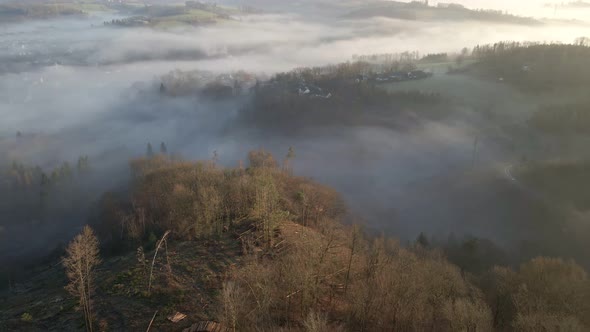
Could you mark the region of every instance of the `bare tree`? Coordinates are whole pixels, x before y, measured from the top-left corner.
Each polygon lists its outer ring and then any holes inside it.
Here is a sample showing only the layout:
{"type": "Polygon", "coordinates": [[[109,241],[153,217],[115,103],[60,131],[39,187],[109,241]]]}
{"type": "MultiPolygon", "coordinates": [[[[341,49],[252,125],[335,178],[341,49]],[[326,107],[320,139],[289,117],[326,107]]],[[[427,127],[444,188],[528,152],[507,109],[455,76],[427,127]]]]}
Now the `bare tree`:
{"type": "Polygon", "coordinates": [[[358,244],[361,234],[360,228],[356,225],[354,225],[352,230],[351,233],[351,237],[350,252],[348,262],[346,275],[344,293],[347,294],[350,278],[350,274],[352,266],[353,258],[357,250],[358,244]]]}
{"type": "Polygon", "coordinates": [[[581,46],[586,46],[586,47],[590,46],[590,37],[578,37],[577,39],[576,37],[574,44],[581,46]]]}
{"type": "Polygon", "coordinates": [[[270,248],[272,241],[272,235],[277,219],[279,194],[273,177],[269,169],[262,169],[260,174],[256,177],[255,202],[254,211],[255,215],[259,221],[263,235],[264,242],[267,249],[270,248]]]}
{"type": "Polygon", "coordinates": [[[236,331],[238,323],[244,307],[246,307],[241,289],[237,284],[231,281],[228,281],[224,283],[220,296],[220,301],[221,307],[220,314],[223,323],[227,325],[232,331],[236,331]]]}
{"type": "Polygon", "coordinates": [[[285,172],[292,173],[291,164],[291,159],[292,161],[295,157],[295,152],[293,146],[289,147],[288,152],[285,158],[283,165],[283,169],[285,172]]]}
{"type": "Polygon", "coordinates": [[[310,311],[307,316],[303,323],[306,332],[318,332],[327,331],[330,329],[328,325],[328,321],[326,315],[314,311],[310,311]]]}
{"type": "Polygon", "coordinates": [[[80,309],[83,310],[85,321],[87,331],[93,331],[92,296],[94,292],[94,269],[100,262],[98,240],[93,231],[89,226],[85,226],[82,232],[73,239],[68,246],[66,250],[66,256],[63,260],[63,266],[65,267],[67,276],[70,281],[66,288],[66,290],[79,299],[80,309]]]}
{"type": "Polygon", "coordinates": [[[517,274],[519,283],[512,291],[512,297],[515,307],[516,315],[513,325],[521,331],[560,330],[575,331],[587,330],[590,323],[590,307],[586,304],[590,303],[590,294],[588,290],[588,277],[586,271],[573,261],[568,261],[561,259],[538,257],[526,263],[522,264],[517,274]]]}

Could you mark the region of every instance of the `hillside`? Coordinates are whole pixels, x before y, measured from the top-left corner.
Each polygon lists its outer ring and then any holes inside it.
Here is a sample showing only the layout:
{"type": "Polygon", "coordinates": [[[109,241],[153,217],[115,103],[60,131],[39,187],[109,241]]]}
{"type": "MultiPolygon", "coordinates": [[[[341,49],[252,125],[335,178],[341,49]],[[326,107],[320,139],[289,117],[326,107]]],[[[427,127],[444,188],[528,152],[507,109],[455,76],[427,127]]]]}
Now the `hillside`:
{"type": "Polygon", "coordinates": [[[589,112],[589,103],[586,92],[590,84],[590,73],[588,69],[590,64],[590,47],[587,38],[579,37],[574,44],[544,43],[508,43],[500,42],[493,45],[476,46],[473,51],[474,63],[466,67],[465,71],[469,74],[513,86],[537,101],[542,101],[528,121],[528,125],[542,135],[549,135],[553,139],[561,138],[569,136],[573,138],[577,135],[582,138],[588,134],[589,112]]]}
{"type": "Polygon", "coordinates": [[[455,4],[440,4],[437,6],[430,6],[418,1],[410,2],[383,1],[381,2],[371,3],[364,8],[356,9],[345,15],[346,18],[363,19],[374,17],[385,17],[404,20],[421,21],[470,21],[491,22],[512,24],[531,25],[537,25],[542,23],[535,19],[506,14],[500,11],[486,10],[474,10],[455,4]]]}
{"type": "Polygon", "coordinates": [[[74,1],[70,0],[56,1],[49,3],[41,1],[24,1],[20,2],[11,0],[6,3],[0,3],[0,22],[7,23],[14,23],[46,19],[73,18],[85,18],[92,14],[100,13],[105,14],[117,14],[117,17],[104,24],[128,27],[143,26],[148,26],[160,28],[168,28],[182,26],[192,26],[210,24],[229,19],[231,15],[238,13],[238,9],[232,7],[220,6],[216,4],[192,1],[174,3],[166,2],[157,3],[147,6],[141,1],[110,2],[95,0],[74,1]]]}
{"type": "Polygon", "coordinates": [[[45,4],[41,3],[27,4],[22,4],[14,2],[14,3],[0,4],[0,22],[16,22],[28,20],[43,19],[65,17],[83,17],[88,13],[83,9],[88,9],[85,7],[71,3],[57,4],[45,4]]]}
{"type": "MultiPolygon", "coordinates": [[[[131,161],[135,181],[129,195],[107,195],[103,200],[100,217],[93,223],[102,245],[103,260],[94,274],[93,308],[96,318],[93,323],[100,330],[142,330],[148,326],[158,331],[178,331],[205,320],[229,330],[280,329],[288,331],[363,330],[421,330],[431,327],[441,331],[504,329],[512,326],[519,330],[536,330],[545,326],[567,326],[582,330],[588,319],[585,305],[590,294],[578,291],[590,287],[585,271],[574,263],[558,259],[538,258],[524,264],[517,270],[496,267],[488,272],[472,275],[449,263],[439,251],[431,248],[425,236],[406,249],[393,239],[367,237],[359,228],[340,225],[344,211],[337,194],[330,189],[290,174],[289,157],[281,168],[269,153],[260,150],[249,153],[249,168],[223,169],[215,165],[215,160],[197,163],[175,160],[162,155],[131,161]],[[177,312],[186,316],[177,323],[170,321],[177,312]],[[541,281],[536,275],[549,272],[541,281]],[[560,288],[546,287],[559,283],[560,288]]],[[[76,300],[62,288],[67,282],[58,259],[52,259],[28,272],[30,278],[11,276],[8,288],[1,293],[0,328],[9,330],[54,331],[83,329],[82,314],[75,311],[76,300]]],[[[472,250],[472,244],[454,249],[454,255],[472,250]]]]}
{"type": "Polygon", "coordinates": [[[584,16],[584,0],[550,7],[526,1],[455,0],[462,3],[423,0],[0,0],[0,291],[0,331],[345,332],[399,331],[474,332],[590,331],[590,190],[584,185],[590,181],[590,27],[584,16]]]}
{"type": "Polygon", "coordinates": [[[590,166],[587,161],[547,161],[545,162],[536,162],[525,165],[519,171],[519,177],[525,183],[536,191],[546,196],[551,200],[556,202],[573,208],[581,213],[586,213],[590,208],[590,192],[587,187],[579,184],[586,183],[590,178],[590,166]]]}
{"type": "Polygon", "coordinates": [[[240,13],[240,10],[232,7],[220,6],[214,3],[207,3],[196,1],[187,1],[186,3],[178,5],[172,4],[165,4],[146,6],[136,6],[127,4],[123,5],[113,5],[112,7],[128,17],[120,19],[115,19],[105,22],[105,25],[124,27],[137,27],[146,26],[163,29],[180,27],[185,26],[197,26],[217,23],[231,19],[230,15],[240,13]]]}

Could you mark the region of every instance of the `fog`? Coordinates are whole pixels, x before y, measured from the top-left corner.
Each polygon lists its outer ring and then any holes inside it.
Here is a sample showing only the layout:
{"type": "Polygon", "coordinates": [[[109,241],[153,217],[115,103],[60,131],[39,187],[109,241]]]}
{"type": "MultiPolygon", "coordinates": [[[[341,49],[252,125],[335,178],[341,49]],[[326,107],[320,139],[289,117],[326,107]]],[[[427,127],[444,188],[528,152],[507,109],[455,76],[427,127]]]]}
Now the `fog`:
{"type": "MultiPolygon", "coordinates": [[[[170,151],[191,159],[209,159],[216,150],[222,164],[233,166],[253,148],[264,147],[282,158],[289,146],[294,146],[297,154],[294,166],[296,174],[313,177],[340,190],[355,214],[372,230],[388,232],[404,239],[413,239],[421,231],[436,233],[471,233],[507,242],[510,229],[489,225],[495,214],[481,220],[457,221],[457,211],[436,210],[437,202],[421,202],[407,190],[428,182],[453,181],[460,173],[473,168],[473,140],[482,135],[478,164],[493,168],[515,157],[502,146],[495,128],[484,127],[482,119],[472,111],[484,103],[478,100],[462,101],[460,115],[439,122],[415,119],[403,130],[377,126],[311,126],[287,135],[252,123],[243,123],[240,113],[249,97],[226,101],[207,100],[197,96],[163,97],[156,92],[162,76],[174,70],[225,73],[244,70],[262,77],[299,67],[332,64],[351,60],[353,55],[418,51],[422,54],[433,52],[457,52],[462,48],[504,40],[572,42],[575,37],[590,34],[589,27],[564,24],[532,27],[511,25],[456,22],[411,22],[387,19],[308,21],[295,13],[246,16],[220,25],[164,31],[141,28],[130,29],[105,27],[101,23],[112,16],[95,16],[82,20],[54,20],[6,25],[0,32],[0,160],[5,164],[17,160],[50,168],[65,160],[72,162],[80,155],[87,155],[113,180],[115,173],[125,174],[127,159],[144,154],[146,143],[166,142],[170,151]],[[24,133],[24,143],[16,143],[16,131],[24,133]]],[[[532,106],[515,91],[503,105],[524,112],[532,106]]],[[[514,120],[514,112],[505,112],[506,124],[514,120]]],[[[445,194],[443,184],[439,196],[432,192],[434,201],[445,194]]],[[[79,225],[86,223],[85,217],[77,216],[79,225]]]]}

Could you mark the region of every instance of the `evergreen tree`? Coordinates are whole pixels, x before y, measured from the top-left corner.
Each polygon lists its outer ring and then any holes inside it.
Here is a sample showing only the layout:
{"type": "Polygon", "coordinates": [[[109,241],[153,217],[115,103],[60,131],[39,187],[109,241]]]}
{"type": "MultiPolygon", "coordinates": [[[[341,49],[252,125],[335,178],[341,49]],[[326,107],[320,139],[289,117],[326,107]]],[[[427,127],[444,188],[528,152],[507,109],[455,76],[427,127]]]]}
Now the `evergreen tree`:
{"type": "Polygon", "coordinates": [[[163,142],[161,142],[160,149],[160,153],[165,155],[168,152],[166,144],[163,142]]]}
{"type": "Polygon", "coordinates": [[[146,155],[148,158],[152,158],[154,155],[153,148],[150,142],[149,144],[148,142],[147,147],[146,155]]]}
{"type": "Polygon", "coordinates": [[[48,194],[48,188],[50,184],[50,180],[48,176],[43,172],[41,172],[40,179],[40,190],[39,194],[40,202],[40,211],[42,212],[46,205],[48,194]]]}
{"type": "Polygon", "coordinates": [[[288,153],[286,157],[289,160],[293,160],[291,159],[295,158],[295,152],[293,147],[291,145],[288,150],[288,153]]]}
{"type": "Polygon", "coordinates": [[[80,156],[77,163],[77,170],[79,174],[83,173],[84,171],[88,170],[89,167],[88,156],[80,156]]]}
{"type": "Polygon", "coordinates": [[[60,179],[58,171],[54,169],[51,174],[50,182],[54,184],[56,184],[60,179]]]}
{"type": "Polygon", "coordinates": [[[291,145],[288,150],[288,152],[285,158],[284,165],[284,170],[286,171],[290,171],[290,161],[295,158],[295,152],[293,147],[291,145]]]}
{"type": "Polygon", "coordinates": [[[69,163],[68,162],[64,162],[60,168],[59,170],[59,174],[60,178],[64,179],[68,179],[71,178],[72,174],[72,170],[69,163]]]}
{"type": "Polygon", "coordinates": [[[421,232],[416,240],[416,243],[422,247],[424,248],[428,248],[430,245],[430,243],[426,235],[422,232],[421,232]]]}

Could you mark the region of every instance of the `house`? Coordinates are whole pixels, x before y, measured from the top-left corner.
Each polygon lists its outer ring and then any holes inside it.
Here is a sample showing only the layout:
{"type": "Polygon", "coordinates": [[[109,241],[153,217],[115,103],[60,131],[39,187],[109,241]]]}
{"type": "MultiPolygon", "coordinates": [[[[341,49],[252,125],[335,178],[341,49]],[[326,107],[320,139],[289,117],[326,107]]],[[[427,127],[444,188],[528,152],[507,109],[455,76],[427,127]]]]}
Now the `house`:
{"type": "Polygon", "coordinates": [[[148,17],[144,16],[133,16],[135,17],[131,17],[120,19],[114,19],[109,22],[109,21],[104,22],[104,25],[122,26],[126,27],[145,26],[149,25],[150,24],[150,20],[148,17]]]}
{"type": "Polygon", "coordinates": [[[301,83],[300,83],[297,89],[297,92],[299,96],[306,96],[312,98],[322,98],[327,99],[332,97],[331,93],[325,91],[320,88],[320,87],[303,82],[301,83]]]}
{"type": "Polygon", "coordinates": [[[450,9],[467,9],[463,5],[455,3],[440,3],[436,6],[439,8],[450,9]]]}
{"type": "Polygon", "coordinates": [[[434,74],[419,70],[414,70],[409,72],[397,72],[385,73],[377,74],[373,79],[378,82],[401,82],[411,80],[415,80],[424,79],[432,76],[434,74]]]}
{"type": "Polygon", "coordinates": [[[407,79],[407,73],[403,72],[395,72],[389,76],[390,80],[395,81],[403,81],[407,79]]]}
{"type": "Polygon", "coordinates": [[[407,73],[408,78],[413,80],[418,79],[424,79],[432,76],[434,74],[419,70],[414,70],[407,73]]]}
{"type": "Polygon", "coordinates": [[[364,82],[370,79],[369,78],[368,76],[363,74],[359,74],[355,80],[356,83],[359,83],[364,82]]]}

